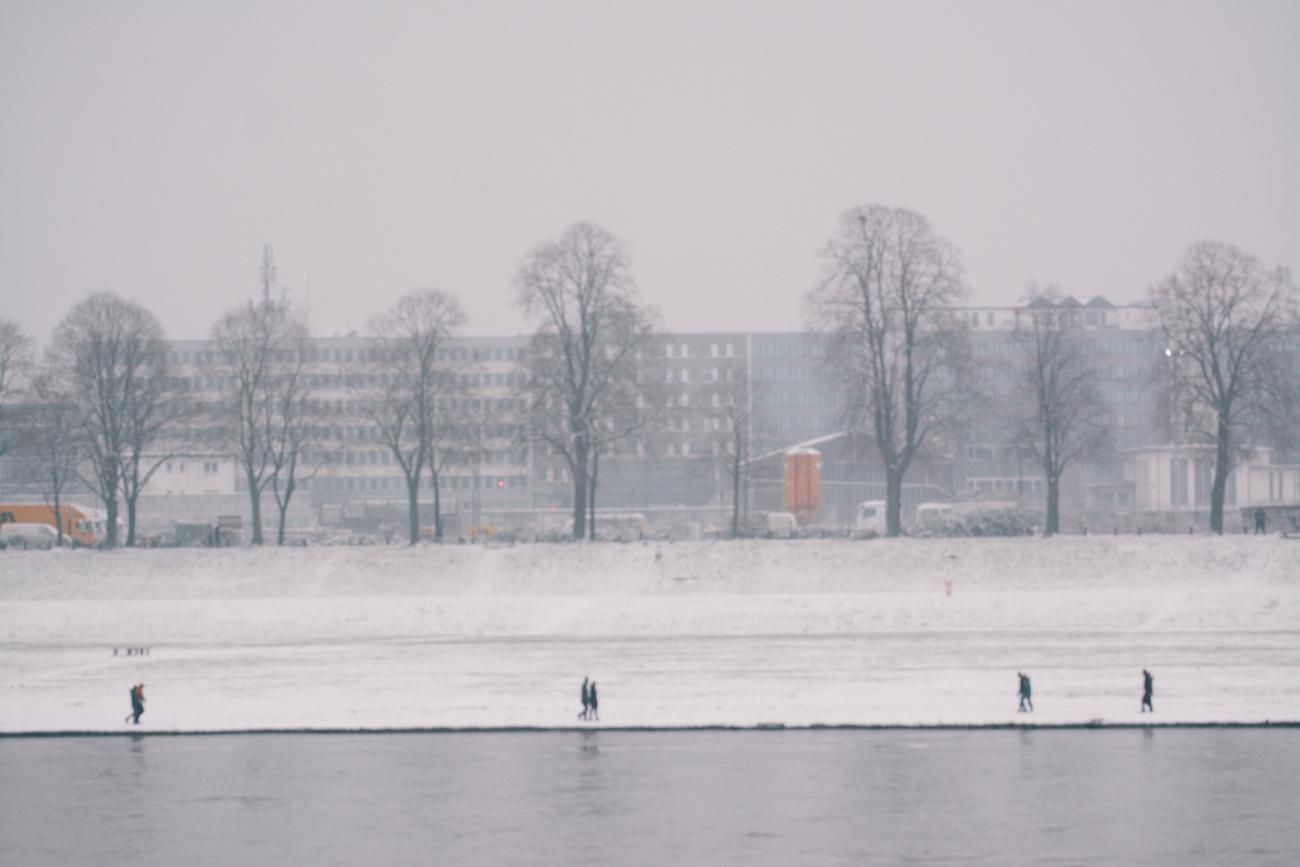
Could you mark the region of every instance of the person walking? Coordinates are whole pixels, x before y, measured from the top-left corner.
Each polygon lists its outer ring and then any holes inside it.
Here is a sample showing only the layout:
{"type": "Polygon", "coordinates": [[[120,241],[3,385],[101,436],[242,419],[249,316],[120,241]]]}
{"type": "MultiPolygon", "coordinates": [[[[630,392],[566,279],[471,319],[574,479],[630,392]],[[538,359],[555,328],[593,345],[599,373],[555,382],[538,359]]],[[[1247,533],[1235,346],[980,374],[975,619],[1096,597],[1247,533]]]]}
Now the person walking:
{"type": "Polygon", "coordinates": [[[590,682],[589,694],[590,716],[599,722],[598,705],[598,699],[596,682],[594,680],[590,682]]]}
{"type": "Polygon", "coordinates": [[[134,721],[134,724],[138,725],[140,716],[144,713],[144,705],[145,701],[144,692],[144,684],[140,683],[132,687],[130,691],[130,696],[132,708],[132,713],[127,715],[123,722],[134,721]]]}
{"type": "Polygon", "coordinates": [[[1033,712],[1032,694],[1032,690],[1030,678],[1026,674],[1018,672],[1019,684],[1019,705],[1018,712],[1033,712]]]}
{"type": "Polygon", "coordinates": [[[1143,685],[1142,712],[1154,712],[1152,703],[1153,689],[1153,677],[1148,670],[1142,669],[1143,685]]]}
{"type": "Polygon", "coordinates": [[[578,718],[584,720],[588,719],[591,706],[591,700],[589,686],[589,679],[585,676],[581,688],[581,702],[584,709],[578,714],[578,718]]]}

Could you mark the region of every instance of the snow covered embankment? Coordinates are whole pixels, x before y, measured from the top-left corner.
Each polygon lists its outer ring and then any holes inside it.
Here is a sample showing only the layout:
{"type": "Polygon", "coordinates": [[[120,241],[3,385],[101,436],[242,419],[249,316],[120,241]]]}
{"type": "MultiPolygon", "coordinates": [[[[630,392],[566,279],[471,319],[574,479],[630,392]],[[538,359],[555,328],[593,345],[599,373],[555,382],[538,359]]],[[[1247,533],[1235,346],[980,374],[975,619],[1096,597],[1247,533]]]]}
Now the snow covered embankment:
{"type": "Polygon", "coordinates": [[[577,685],[586,674],[600,682],[604,725],[927,724],[1300,721],[1300,543],[1278,539],[1147,536],[1052,539],[817,541],[574,546],[374,548],[20,553],[0,557],[0,731],[121,730],[128,686],[143,680],[150,703],[140,729],[182,731],[223,729],[553,726],[577,725],[577,685]],[[1036,713],[1016,714],[1016,671],[1034,678],[1036,713]],[[1155,716],[1138,713],[1142,667],[1156,675],[1155,716]],[[149,646],[148,657],[113,656],[114,647],[149,646]]]}

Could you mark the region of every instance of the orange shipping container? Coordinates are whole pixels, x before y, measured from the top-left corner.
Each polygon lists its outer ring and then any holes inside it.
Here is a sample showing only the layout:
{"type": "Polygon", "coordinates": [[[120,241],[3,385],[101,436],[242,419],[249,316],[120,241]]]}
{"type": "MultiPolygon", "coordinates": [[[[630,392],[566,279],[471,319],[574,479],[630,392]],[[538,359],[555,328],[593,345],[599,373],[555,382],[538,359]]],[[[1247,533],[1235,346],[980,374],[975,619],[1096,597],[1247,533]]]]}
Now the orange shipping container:
{"type": "Polygon", "coordinates": [[[821,453],[814,449],[792,449],[785,454],[785,502],[787,510],[795,514],[802,524],[812,520],[817,516],[820,505],[821,466],[821,453]]]}

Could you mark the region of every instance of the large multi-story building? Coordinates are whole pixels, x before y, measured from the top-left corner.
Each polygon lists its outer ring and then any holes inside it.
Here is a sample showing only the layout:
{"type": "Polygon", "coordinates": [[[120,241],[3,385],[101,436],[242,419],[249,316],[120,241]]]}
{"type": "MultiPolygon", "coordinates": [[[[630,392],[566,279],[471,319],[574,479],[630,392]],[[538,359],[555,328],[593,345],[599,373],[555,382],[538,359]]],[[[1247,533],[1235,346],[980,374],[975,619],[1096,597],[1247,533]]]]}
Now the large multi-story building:
{"type": "MultiPolygon", "coordinates": [[[[728,510],[733,486],[720,452],[716,395],[720,382],[743,381],[752,409],[748,430],[754,460],[743,495],[754,509],[780,509],[782,477],[771,458],[796,445],[823,444],[824,521],[846,523],[856,502],[883,497],[885,475],[868,436],[841,437],[849,419],[839,378],[819,336],[802,332],[752,333],[718,332],[659,335],[644,364],[644,374],[661,382],[666,396],[662,417],[602,455],[597,506],[603,510],[694,510],[693,519],[728,510]]],[[[1204,456],[1190,460],[1170,443],[1169,427],[1158,418],[1158,379],[1172,361],[1149,308],[1067,299],[1019,306],[958,308],[952,311],[969,333],[977,390],[988,397],[938,453],[927,453],[913,466],[904,503],[961,498],[1041,503],[1043,473],[1015,443],[1005,403],[1024,363],[1018,348],[1018,329],[1045,305],[1076,320],[1093,365],[1117,449],[1111,459],[1077,467],[1065,479],[1066,513],[1126,516],[1149,509],[1205,509],[1202,493],[1184,499],[1155,496],[1148,480],[1163,471],[1173,490],[1203,491],[1204,456]]],[[[571,481],[562,458],[522,432],[525,337],[462,337],[448,342],[446,359],[463,364],[466,389],[445,408],[464,423],[440,473],[441,507],[454,534],[485,525],[537,525],[544,514],[556,530],[571,504],[571,481]]],[[[305,463],[315,469],[305,480],[292,516],[295,523],[344,522],[371,527],[402,522],[407,494],[402,473],[365,414],[355,383],[373,361],[374,343],[363,336],[312,338],[306,378],[323,432],[305,463]]],[[[141,515],[160,526],[170,518],[246,512],[247,490],[233,457],[210,450],[167,460],[146,490],[141,515]]],[[[179,340],[172,343],[176,372],[199,399],[215,400],[226,386],[216,348],[209,341],[179,340]]],[[[1273,499],[1300,498],[1294,468],[1277,465],[1273,499]]],[[[1243,478],[1253,479],[1270,452],[1256,449],[1243,478]]],[[[426,475],[421,499],[431,524],[432,492],[426,475]]],[[[7,494],[16,484],[12,467],[3,476],[7,494]]],[[[1259,485],[1240,483],[1243,497],[1259,485]]]]}

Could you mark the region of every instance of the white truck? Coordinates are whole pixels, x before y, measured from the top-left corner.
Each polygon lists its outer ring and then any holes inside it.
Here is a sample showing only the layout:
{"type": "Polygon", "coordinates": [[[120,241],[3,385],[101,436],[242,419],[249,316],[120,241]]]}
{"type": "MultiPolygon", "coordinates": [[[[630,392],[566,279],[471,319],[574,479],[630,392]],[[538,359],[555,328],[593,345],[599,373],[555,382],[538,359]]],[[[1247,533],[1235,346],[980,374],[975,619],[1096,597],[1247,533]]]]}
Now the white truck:
{"type": "Polygon", "coordinates": [[[879,535],[884,535],[887,531],[885,501],[881,500],[863,501],[858,507],[855,518],[855,530],[861,532],[873,532],[879,535]]]}

